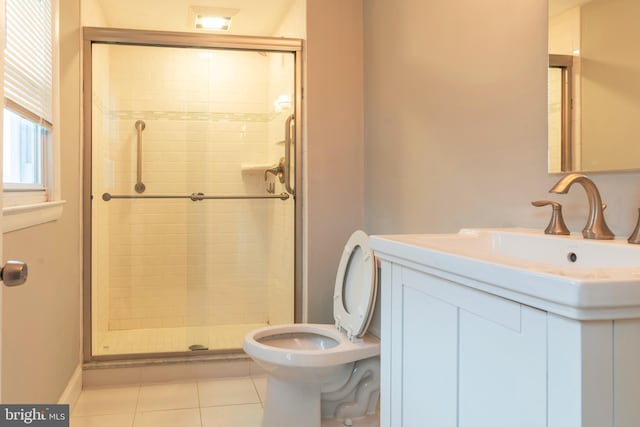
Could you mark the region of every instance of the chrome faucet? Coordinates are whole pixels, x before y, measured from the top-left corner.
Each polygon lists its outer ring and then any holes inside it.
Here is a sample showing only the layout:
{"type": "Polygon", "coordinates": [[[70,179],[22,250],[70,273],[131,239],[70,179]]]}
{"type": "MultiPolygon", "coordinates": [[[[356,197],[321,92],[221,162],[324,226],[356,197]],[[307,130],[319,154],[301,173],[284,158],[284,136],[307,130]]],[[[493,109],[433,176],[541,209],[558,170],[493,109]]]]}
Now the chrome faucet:
{"type": "Polygon", "coordinates": [[[583,174],[571,173],[560,179],[549,191],[551,193],[564,194],[568,193],[570,187],[576,182],[582,185],[587,195],[589,203],[589,215],[585,226],[582,232],[583,238],[588,239],[609,240],[614,238],[614,235],[606,224],[603,213],[604,208],[600,194],[594,182],[583,174]]]}

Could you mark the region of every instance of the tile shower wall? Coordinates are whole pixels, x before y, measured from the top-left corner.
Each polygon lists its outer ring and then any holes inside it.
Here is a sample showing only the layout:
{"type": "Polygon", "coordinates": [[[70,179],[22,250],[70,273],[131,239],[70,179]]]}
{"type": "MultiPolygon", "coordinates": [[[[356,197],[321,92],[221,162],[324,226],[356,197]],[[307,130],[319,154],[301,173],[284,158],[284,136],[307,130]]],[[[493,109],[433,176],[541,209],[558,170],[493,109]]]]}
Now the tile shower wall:
{"type": "Polygon", "coordinates": [[[282,137],[282,124],[278,137],[272,131],[275,122],[284,123],[285,112],[275,113],[272,95],[280,85],[269,81],[272,54],[128,46],[101,46],[106,49],[110,84],[102,91],[94,86],[94,113],[100,104],[107,113],[94,119],[94,135],[102,128],[103,146],[94,148],[93,162],[94,194],[94,249],[106,256],[94,262],[94,292],[101,301],[94,302],[100,311],[94,327],[101,331],[126,329],[254,323],[279,323],[292,320],[293,290],[291,269],[293,265],[292,201],[264,200],[210,200],[193,202],[188,199],[148,199],[103,201],[99,196],[104,192],[115,194],[135,194],[136,170],[136,120],[144,120],[142,178],[148,194],[182,195],[201,192],[207,195],[242,194],[266,194],[263,172],[243,169],[243,165],[266,165],[275,163],[284,150],[274,142],[282,137]]]}
{"type": "MultiPolygon", "coordinates": [[[[109,164],[110,160],[107,150],[109,114],[108,100],[109,88],[109,57],[107,48],[94,49],[93,55],[92,126],[92,138],[94,142],[92,150],[93,163],[92,182],[106,182],[111,177],[104,177],[105,171],[110,170],[109,164]]],[[[94,335],[101,336],[108,330],[109,284],[109,271],[110,259],[107,255],[110,241],[109,226],[109,205],[97,207],[94,200],[92,227],[92,265],[93,283],[101,286],[93,286],[92,297],[92,307],[94,307],[94,314],[92,318],[92,328],[94,335]]]]}

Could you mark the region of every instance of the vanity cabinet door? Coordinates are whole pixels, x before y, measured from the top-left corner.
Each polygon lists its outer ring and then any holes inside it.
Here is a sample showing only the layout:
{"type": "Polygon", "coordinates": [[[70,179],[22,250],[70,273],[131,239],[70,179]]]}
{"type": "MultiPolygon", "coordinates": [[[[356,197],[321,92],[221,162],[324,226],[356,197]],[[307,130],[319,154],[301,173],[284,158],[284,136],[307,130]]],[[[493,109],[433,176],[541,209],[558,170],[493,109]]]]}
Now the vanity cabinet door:
{"type": "Polygon", "coordinates": [[[386,427],[546,427],[546,313],[523,305],[476,290],[446,279],[388,263],[382,263],[382,392],[381,425],[386,427]]]}
{"type": "Polygon", "coordinates": [[[404,286],[402,294],[402,311],[401,322],[403,342],[401,350],[397,351],[396,365],[394,371],[401,375],[402,405],[401,420],[394,421],[393,426],[412,427],[436,426],[441,427],[457,427],[457,386],[455,381],[457,369],[457,308],[410,286],[404,286]]]}
{"type": "Polygon", "coordinates": [[[546,313],[538,310],[496,297],[497,304],[516,304],[519,321],[511,324],[498,323],[493,319],[464,310],[459,311],[459,407],[460,427],[539,427],[547,425],[547,346],[546,313]]]}

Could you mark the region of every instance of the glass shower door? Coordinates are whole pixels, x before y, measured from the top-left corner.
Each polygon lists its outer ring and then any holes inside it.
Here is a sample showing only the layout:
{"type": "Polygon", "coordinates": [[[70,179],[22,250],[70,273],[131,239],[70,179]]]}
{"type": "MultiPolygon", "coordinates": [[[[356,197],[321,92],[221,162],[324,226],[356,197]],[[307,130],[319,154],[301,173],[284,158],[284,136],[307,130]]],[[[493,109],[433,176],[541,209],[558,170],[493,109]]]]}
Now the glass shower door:
{"type": "Polygon", "coordinates": [[[294,321],[294,244],[295,201],[284,186],[284,158],[293,127],[287,120],[295,113],[295,53],[249,50],[184,48],[93,43],[92,47],[91,194],[91,260],[92,352],[94,356],[210,350],[226,351],[241,349],[244,333],[261,326],[294,321]]]}

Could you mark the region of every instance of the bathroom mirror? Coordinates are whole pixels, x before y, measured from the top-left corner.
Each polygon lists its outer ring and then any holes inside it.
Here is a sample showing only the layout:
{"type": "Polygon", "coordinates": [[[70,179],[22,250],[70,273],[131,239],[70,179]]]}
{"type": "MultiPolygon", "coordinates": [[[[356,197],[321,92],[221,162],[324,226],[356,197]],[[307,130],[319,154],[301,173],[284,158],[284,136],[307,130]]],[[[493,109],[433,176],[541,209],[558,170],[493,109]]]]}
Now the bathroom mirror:
{"type": "Polygon", "coordinates": [[[573,171],[612,171],[640,169],[640,48],[640,0],[549,0],[549,115],[548,164],[550,173],[573,171]]]}

